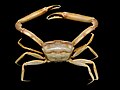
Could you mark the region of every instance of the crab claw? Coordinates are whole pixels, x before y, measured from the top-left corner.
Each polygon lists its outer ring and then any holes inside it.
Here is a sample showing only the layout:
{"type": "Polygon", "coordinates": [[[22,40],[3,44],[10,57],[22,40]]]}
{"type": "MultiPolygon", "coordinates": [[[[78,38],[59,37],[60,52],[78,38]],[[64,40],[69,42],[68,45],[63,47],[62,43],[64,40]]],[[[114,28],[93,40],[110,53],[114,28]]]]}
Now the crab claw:
{"type": "Polygon", "coordinates": [[[58,5],[52,5],[44,8],[47,10],[49,10],[58,9],[62,6],[58,5]]]}
{"type": "Polygon", "coordinates": [[[66,12],[55,12],[57,13],[53,13],[47,16],[48,21],[49,20],[54,19],[63,19],[61,18],[72,20],[81,22],[92,23],[93,25],[93,26],[97,27],[98,25],[98,24],[97,20],[93,17],[83,15],[74,13],[66,12]]]}
{"type": "Polygon", "coordinates": [[[65,18],[66,12],[55,12],[57,13],[53,13],[47,16],[46,19],[50,20],[53,19],[60,19],[65,18]]]}
{"type": "Polygon", "coordinates": [[[46,17],[48,20],[55,19],[66,19],[76,21],[88,23],[92,23],[92,25],[87,28],[76,37],[72,42],[72,43],[74,46],[80,41],[88,34],[92,32],[94,29],[95,31],[95,29],[98,25],[98,21],[93,17],[88,16],[74,13],[66,12],[55,12],[57,13],[53,13],[49,15],[46,17]]]}
{"type": "Polygon", "coordinates": [[[24,23],[35,18],[40,16],[46,13],[47,11],[55,9],[58,9],[62,6],[58,5],[50,5],[52,6],[45,7],[34,12],[29,14],[29,15],[26,16],[18,20],[17,22],[24,23]]]}

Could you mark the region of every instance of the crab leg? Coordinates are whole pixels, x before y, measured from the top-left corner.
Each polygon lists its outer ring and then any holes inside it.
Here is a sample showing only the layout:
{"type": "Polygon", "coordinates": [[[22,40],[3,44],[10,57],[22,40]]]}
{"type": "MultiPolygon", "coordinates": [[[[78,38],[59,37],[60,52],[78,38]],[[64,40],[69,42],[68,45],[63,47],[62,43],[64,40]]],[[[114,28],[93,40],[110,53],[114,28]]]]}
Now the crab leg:
{"type": "Polygon", "coordinates": [[[96,66],[94,62],[90,60],[84,59],[77,59],[73,60],[69,60],[69,63],[80,66],[86,67],[88,70],[90,76],[92,80],[90,80],[92,81],[87,84],[89,84],[93,82],[94,80],[98,80],[99,78],[96,66]],[[93,65],[93,71],[95,75],[95,78],[90,68],[87,64],[89,64],[93,65]]]}
{"type": "Polygon", "coordinates": [[[40,55],[36,53],[30,52],[26,52],[22,54],[15,62],[18,66],[19,64],[18,63],[25,55],[29,55],[39,59],[46,59],[40,55]]]}
{"type": "Polygon", "coordinates": [[[74,46],[80,41],[88,34],[92,31],[96,29],[95,28],[99,25],[98,24],[97,20],[93,17],[82,15],[68,12],[55,12],[57,13],[53,13],[48,16],[47,17],[48,20],[61,18],[62,19],[63,18],[76,21],[84,22],[88,23],[92,23],[92,26],[90,26],[87,28],[76,37],[72,42],[72,43],[74,46]]]}
{"type": "Polygon", "coordinates": [[[43,15],[44,14],[49,10],[57,9],[60,8],[60,5],[54,5],[46,7],[45,7],[34,12],[18,20],[15,25],[16,29],[22,33],[30,37],[31,38],[41,46],[43,45],[43,41],[35,35],[35,34],[28,30],[24,28],[22,28],[22,23],[24,23],[28,21],[38,17],[39,16],[43,15]]]}
{"type": "Polygon", "coordinates": [[[20,42],[22,38],[18,41],[18,45],[19,45],[23,48],[27,50],[29,50],[40,54],[44,54],[43,53],[34,49],[30,48],[27,47],[22,44],[20,43],[22,42],[20,42]]]}
{"type": "Polygon", "coordinates": [[[43,64],[47,62],[45,59],[45,61],[39,60],[34,60],[30,61],[23,63],[22,67],[21,76],[21,81],[23,81],[27,82],[31,80],[24,80],[24,78],[25,68],[23,67],[30,65],[38,65],[43,64]]]}
{"type": "Polygon", "coordinates": [[[87,49],[88,49],[96,56],[92,59],[90,60],[94,60],[94,59],[98,58],[98,54],[88,45],[92,42],[94,35],[95,34],[91,33],[92,35],[90,39],[87,44],[83,44],[85,45],[79,47],[74,50],[75,53],[73,54],[72,58],[76,57],[77,56],[87,49]]]}

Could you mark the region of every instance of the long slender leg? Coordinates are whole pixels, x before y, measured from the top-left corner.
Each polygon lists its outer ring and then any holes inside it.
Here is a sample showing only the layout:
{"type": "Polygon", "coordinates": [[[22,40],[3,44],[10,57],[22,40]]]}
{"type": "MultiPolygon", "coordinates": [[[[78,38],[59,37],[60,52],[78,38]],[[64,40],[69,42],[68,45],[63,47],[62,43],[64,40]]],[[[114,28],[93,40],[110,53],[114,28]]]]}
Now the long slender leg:
{"type": "Polygon", "coordinates": [[[19,65],[18,62],[19,61],[26,55],[29,55],[34,57],[38,59],[46,59],[40,55],[36,53],[28,52],[26,52],[22,54],[15,62],[15,63],[19,65]]]}
{"type": "Polygon", "coordinates": [[[47,17],[48,20],[62,18],[68,19],[76,21],[84,22],[88,23],[92,23],[92,26],[90,26],[80,33],[72,42],[72,43],[74,46],[80,41],[88,34],[92,31],[96,29],[95,28],[99,25],[98,24],[97,20],[93,17],[82,15],[68,12],[55,12],[57,13],[53,13],[48,16],[47,17]]]}
{"type": "Polygon", "coordinates": [[[75,49],[74,52],[75,52],[72,57],[73,58],[77,56],[82,53],[82,52],[88,48],[95,56],[92,60],[98,58],[98,54],[89,46],[88,45],[92,42],[94,35],[95,34],[91,33],[92,35],[90,39],[87,44],[83,44],[85,45],[78,47],[80,48],[75,49]]]}
{"type": "Polygon", "coordinates": [[[97,70],[96,66],[94,62],[90,60],[83,60],[84,63],[88,64],[92,64],[93,65],[93,69],[95,74],[95,78],[96,76],[95,80],[98,80],[99,79],[97,70]]]}
{"type": "Polygon", "coordinates": [[[23,48],[37,53],[42,54],[43,54],[43,53],[34,49],[30,48],[27,47],[21,44],[20,42],[22,38],[18,41],[18,44],[23,48]]]}
{"type": "Polygon", "coordinates": [[[87,48],[96,56],[90,60],[93,60],[95,59],[98,58],[98,54],[89,46],[88,47],[87,45],[86,50],[87,48]]]}
{"type": "Polygon", "coordinates": [[[89,74],[92,80],[90,80],[92,81],[87,84],[89,84],[93,82],[94,80],[98,80],[98,75],[96,67],[94,62],[90,60],[84,59],[76,59],[74,60],[69,60],[69,63],[71,63],[75,65],[86,67],[87,67],[89,74]],[[93,66],[93,68],[95,75],[96,78],[94,78],[94,75],[93,75],[91,70],[89,66],[86,64],[92,64],[93,66]]]}
{"type": "Polygon", "coordinates": [[[89,46],[82,46],[80,47],[79,47],[73,55],[74,56],[70,56],[73,58],[77,56],[82,53],[82,52],[88,48],[93,54],[94,55],[96,56],[90,60],[93,60],[97,58],[98,58],[98,54],[89,46]]]}
{"type": "MultiPolygon", "coordinates": [[[[88,45],[92,42],[94,35],[95,34],[91,33],[92,35],[90,39],[87,43],[88,44],[85,44],[75,49],[74,52],[75,52],[84,47],[88,45]]],[[[81,51],[83,51],[82,49],[81,51]]]]}
{"type": "Polygon", "coordinates": [[[33,60],[31,61],[30,61],[23,63],[22,67],[21,76],[21,81],[31,81],[29,80],[24,80],[24,75],[25,71],[24,67],[30,65],[36,65],[43,64],[47,62],[45,59],[45,61],[39,60],[33,60]]]}
{"type": "Polygon", "coordinates": [[[81,53],[82,52],[83,52],[86,47],[92,42],[94,35],[95,34],[91,33],[92,35],[90,39],[87,43],[88,44],[84,44],[84,45],[79,47],[74,50],[75,54],[73,55],[74,57],[81,53]]]}
{"type": "Polygon", "coordinates": [[[18,20],[15,25],[16,29],[22,33],[30,37],[31,38],[41,46],[43,45],[43,41],[35,35],[35,34],[28,30],[24,28],[22,28],[22,23],[24,23],[35,18],[44,14],[49,10],[57,9],[60,8],[60,5],[53,5],[51,6],[45,7],[34,12],[18,20]]]}

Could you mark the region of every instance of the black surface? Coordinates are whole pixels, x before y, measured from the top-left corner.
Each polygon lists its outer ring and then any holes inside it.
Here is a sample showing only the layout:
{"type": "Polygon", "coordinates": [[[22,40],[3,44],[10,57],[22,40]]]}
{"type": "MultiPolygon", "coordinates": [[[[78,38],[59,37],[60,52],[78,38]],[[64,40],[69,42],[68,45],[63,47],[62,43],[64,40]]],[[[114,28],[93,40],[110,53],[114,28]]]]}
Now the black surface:
{"type": "MultiPolygon", "coordinates": [[[[113,48],[114,43],[113,39],[115,32],[113,29],[113,15],[115,11],[112,6],[114,5],[114,2],[110,3],[111,2],[107,3],[103,1],[99,0],[77,0],[79,1],[71,0],[51,0],[47,1],[43,0],[22,0],[16,1],[18,0],[14,1],[10,1],[12,2],[5,1],[3,2],[2,11],[1,15],[3,15],[1,25],[2,29],[0,31],[0,36],[1,48],[0,46],[1,54],[2,58],[0,59],[1,61],[1,67],[2,65],[1,72],[2,78],[3,80],[1,84],[5,85],[4,87],[5,89],[8,85],[10,89],[11,89],[15,88],[16,90],[20,89],[21,90],[26,89],[24,90],[29,90],[29,89],[33,90],[37,89],[42,90],[44,90],[40,88],[44,88],[48,87],[50,89],[57,87],[56,89],[60,88],[64,89],[65,87],[70,88],[74,87],[74,90],[78,89],[79,90],[86,89],[90,90],[95,89],[97,90],[100,89],[102,90],[106,88],[112,87],[116,88],[117,84],[115,81],[117,77],[118,76],[114,77],[116,75],[114,68],[113,63],[116,63],[114,62],[113,53],[113,48]],[[41,47],[40,47],[33,41],[28,37],[22,34],[18,31],[15,29],[14,25],[17,20],[34,11],[49,5],[55,5],[53,4],[58,4],[62,6],[59,10],[57,10],[51,11],[40,17],[23,24],[23,28],[24,27],[30,30],[34,33],[44,41],[46,41],[58,39],[64,40],[71,41],[83,30],[89,26],[89,24],[76,22],[67,20],[55,20],[47,21],[45,18],[47,15],[53,12],[60,11],[64,11],[83,14],[84,15],[92,16],[96,18],[98,20],[99,24],[98,29],[97,27],[95,31],[92,32],[96,35],[95,36],[92,43],[89,45],[98,53],[99,57],[95,60],[94,61],[98,70],[99,78],[99,80],[92,83],[93,84],[87,85],[89,81],[90,77],[88,73],[86,68],[73,65],[65,62],[59,63],[49,63],[41,65],[35,66],[30,66],[26,67],[25,78],[31,80],[31,82],[20,82],[21,67],[17,66],[14,62],[20,55],[26,51],[19,46],[18,47],[17,41],[21,38],[23,38],[22,43],[27,46],[41,51],[41,47]]],[[[76,58],[91,58],[93,55],[88,51],[90,50],[87,50],[84,52],[79,56],[76,58]]],[[[91,35],[87,35],[76,47],[82,45],[88,41],[91,35]]],[[[22,59],[20,63],[34,59],[33,57],[27,56],[23,59],[22,59]]]]}

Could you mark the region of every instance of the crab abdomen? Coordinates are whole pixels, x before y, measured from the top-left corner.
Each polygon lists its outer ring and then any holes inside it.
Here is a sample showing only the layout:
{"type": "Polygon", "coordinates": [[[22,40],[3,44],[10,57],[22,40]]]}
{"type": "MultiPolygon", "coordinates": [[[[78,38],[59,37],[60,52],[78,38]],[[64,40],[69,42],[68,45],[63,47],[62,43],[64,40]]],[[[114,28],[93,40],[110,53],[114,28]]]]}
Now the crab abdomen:
{"type": "Polygon", "coordinates": [[[57,62],[61,61],[65,61],[69,59],[72,53],[74,48],[71,42],[59,40],[53,40],[55,41],[51,41],[44,43],[44,44],[42,49],[44,53],[49,61],[59,61],[57,62]]]}

